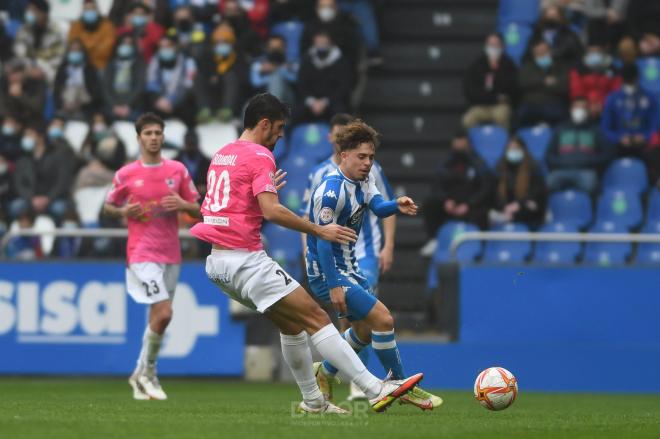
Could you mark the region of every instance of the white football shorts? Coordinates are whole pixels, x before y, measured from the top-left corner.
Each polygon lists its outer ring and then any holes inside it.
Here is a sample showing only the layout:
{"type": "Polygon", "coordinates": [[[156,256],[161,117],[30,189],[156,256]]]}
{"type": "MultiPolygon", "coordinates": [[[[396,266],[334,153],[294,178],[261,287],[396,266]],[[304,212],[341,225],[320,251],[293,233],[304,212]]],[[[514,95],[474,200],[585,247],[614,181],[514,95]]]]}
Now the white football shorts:
{"type": "Polygon", "coordinates": [[[147,304],[153,304],[164,300],[173,299],[181,268],[180,264],[168,264],[152,262],[140,262],[131,264],[126,270],[126,281],[127,291],[136,302],[147,304]]]}
{"type": "Polygon", "coordinates": [[[264,313],[268,308],[300,286],[298,282],[294,279],[276,262],[269,257],[264,250],[251,252],[244,250],[213,250],[206,260],[206,274],[226,295],[251,309],[264,313]]]}

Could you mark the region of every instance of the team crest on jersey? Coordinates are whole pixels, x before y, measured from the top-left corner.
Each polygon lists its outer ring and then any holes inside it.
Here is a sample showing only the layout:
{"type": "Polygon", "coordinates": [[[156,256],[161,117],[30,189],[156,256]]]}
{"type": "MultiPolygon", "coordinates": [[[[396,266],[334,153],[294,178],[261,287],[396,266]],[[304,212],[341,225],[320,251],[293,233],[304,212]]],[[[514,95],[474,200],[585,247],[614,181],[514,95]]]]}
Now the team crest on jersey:
{"type": "Polygon", "coordinates": [[[331,222],[334,216],[334,210],[329,207],[325,207],[321,209],[319,217],[321,221],[325,223],[330,222],[331,222]]]}
{"type": "Polygon", "coordinates": [[[324,195],[324,196],[329,198],[333,198],[337,199],[337,197],[336,193],[332,190],[328,190],[324,195]]]}
{"type": "Polygon", "coordinates": [[[349,226],[353,226],[359,224],[362,220],[362,219],[364,212],[365,206],[361,205],[357,211],[349,218],[348,223],[349,226]]]}
{"type": "Polygon", "coordinates": [[[175,184],[175,183],[174,179],[170,178],[165,179],[165,181],[169,188],[174,188],[175,184]]]}

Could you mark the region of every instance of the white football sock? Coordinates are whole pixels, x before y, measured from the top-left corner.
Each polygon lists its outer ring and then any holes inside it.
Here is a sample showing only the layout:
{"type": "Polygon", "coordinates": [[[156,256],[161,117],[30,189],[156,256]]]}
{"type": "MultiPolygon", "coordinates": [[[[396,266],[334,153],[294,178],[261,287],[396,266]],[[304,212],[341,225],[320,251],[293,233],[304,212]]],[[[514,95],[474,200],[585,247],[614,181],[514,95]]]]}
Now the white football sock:
{"type": "Polygon", "coordinates": [[[146,372],[148,374],[152,374],[155,372],[155,368],[158,355],[162,342],[164,336],[152,331],[148,323],[143,336],[142,347],[138,361],[138,370],[141,372],[146,372]]]}
{"type": "Polygon", "coordinates": [[[355,382],[357,386],[361,388],[370,399],[375,397],[380,393],[382,386],[381,381],[369,372],[351,347],[332,324],[329,324],[311,336],[311,340],[321,355],[328,361],[347,376],[351,381],[355,382]]]}
{"type": "Polygon", "coordinates": [[[284,359],[291,371],[299,387],[305,402],[314,407],[324,407],[325,401],[314,376],[312,354],[307,341],[307,337],[305,331],[295,335],[290,335],[280,334],[281,342],[281,347],[284,359]]]}

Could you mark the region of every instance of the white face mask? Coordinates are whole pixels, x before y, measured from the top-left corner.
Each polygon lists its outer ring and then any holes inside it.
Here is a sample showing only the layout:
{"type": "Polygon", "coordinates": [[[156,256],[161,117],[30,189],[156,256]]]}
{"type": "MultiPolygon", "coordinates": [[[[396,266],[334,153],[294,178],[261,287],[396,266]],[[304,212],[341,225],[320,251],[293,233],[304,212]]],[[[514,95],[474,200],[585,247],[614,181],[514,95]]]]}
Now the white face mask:
{"type": "Polygon", "coordinates": [[[502,49],[500,47],[490,46],[486,46],[485,48],[485,52],[488,58],[493,59],[499,59],[502,53],[502,49]]]}
{"type": "Polygon", "coordinates": [[[622,86],[622,90],[623,90],[625,94],[630,95],[634,94],[636,90],[636,86],[632,84],[623,84],[622,86]]]}
{"type": "Polygon", "coordinates": [[[588,114],[586,109],[582,107],[575,107],[571,109],[571,115],[572,119],[575,124],[580,124],[587,120],[588,114]]]}
{"type": "Polygon", "coordinates": [[[506,152],[506,157],[508,162],[513,163],[518,163],[522,161],[524,157],[524,154],[523,150],[519,149],[508,149],[506,152]]]}
{"type": "Polygon", "coordinates": [[[336,14],[336,9],[331,7],[322,7],[318,9],[318,15],[322,22],[327,22],[331,21],[335,18],[336,14]]]}

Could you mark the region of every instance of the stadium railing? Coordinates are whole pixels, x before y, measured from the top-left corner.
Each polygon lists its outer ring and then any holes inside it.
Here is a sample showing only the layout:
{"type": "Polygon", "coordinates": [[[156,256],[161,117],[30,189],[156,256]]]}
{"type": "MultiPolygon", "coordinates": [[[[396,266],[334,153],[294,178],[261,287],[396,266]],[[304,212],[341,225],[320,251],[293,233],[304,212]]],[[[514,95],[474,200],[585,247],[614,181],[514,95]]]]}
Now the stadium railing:
{"type": "Polygon", "coordinates": [[[459,234],[452,241],[450,247],[450,256],[452,260],[456,260],[456,253],[459,246],[468,241],[531,241],[538,242],[542,241],[553,242],[582,242],[647,243],[660,243],[660,235],[656,234],[648,234],[640,233],[636,234],[622,233],[566,233],[544,232],[500,232],[478,231],[472,231],[459,234]]]}

